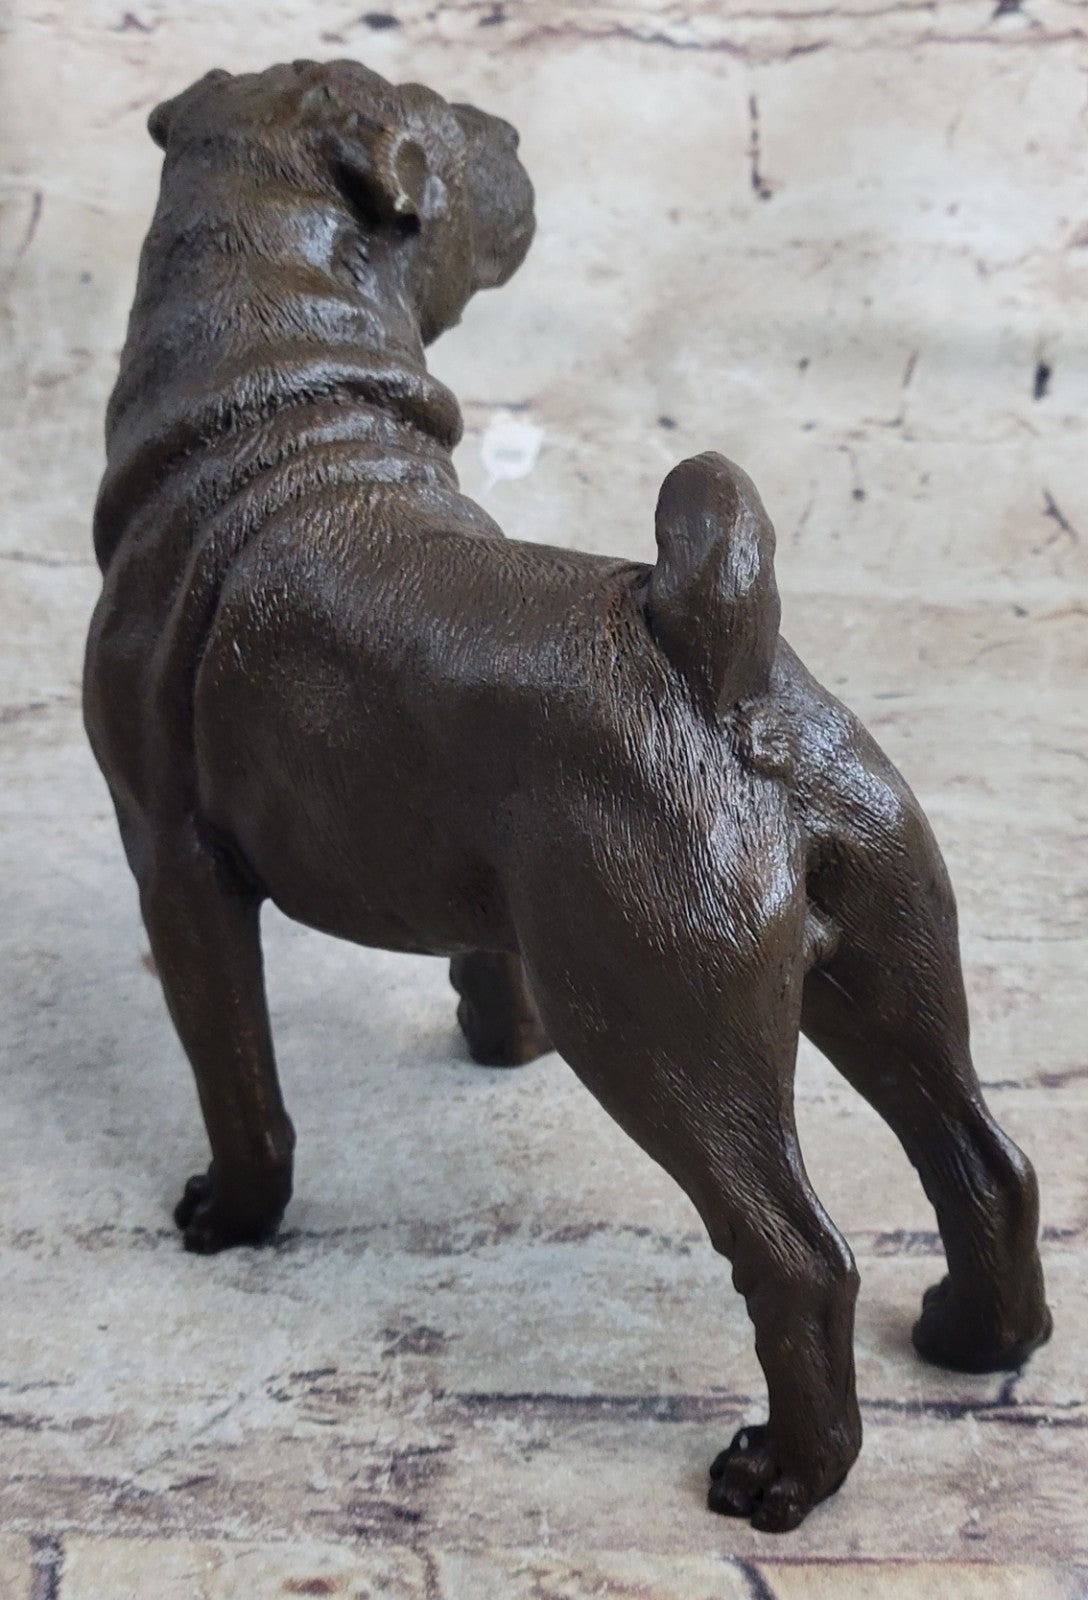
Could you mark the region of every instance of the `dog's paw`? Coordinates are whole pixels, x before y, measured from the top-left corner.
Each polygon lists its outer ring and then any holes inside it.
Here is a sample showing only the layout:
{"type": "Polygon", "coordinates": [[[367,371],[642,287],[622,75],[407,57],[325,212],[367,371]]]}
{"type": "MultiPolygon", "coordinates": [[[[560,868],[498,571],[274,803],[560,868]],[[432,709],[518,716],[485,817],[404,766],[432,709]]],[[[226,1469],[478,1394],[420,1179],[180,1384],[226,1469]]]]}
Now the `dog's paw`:
{"type": "Polygon", "coordinates": [[[504,1019],[500,1021],[482,1016],[478,1008],[463,997],[457,1008],[458,1022],[472,1058],[477,1064],[492,1067],[514,1067],[526,1064],[549,1052],[552,1046],[541,1025],[534,1019],[504,1019]]]}
{"type": "Polygon", "coordinates": [[[189,1179],[174,1212],[175,1223],[182,1232],[185,1249],[195,1253],[210,1254],[235,1246],[262,1244],[272,1237],[278,1227],[290,1196],[290,1175],[271,1181],[264,1177],[259,1185],[240,1186],[231,1191],[218,1184],[213,1168],[208,1173],[196,1175],[189,1179]]]}
{"type": "Polygon", "coordinates": [[[768,1425],[753,1425],[739,1431],[727,1449],[718,1456],[710,1468],[709,1509],[719,1514],[748,1518],[754,1529],[781,1534],[797,1527],[815,1505],[840,1487],[856,1454],[856,1448],[842,1466],[830,1470],[824,1466],[805,1473],[785,1471],[779,1464],[768,1425]]]}
{"type": "Polygon", "coordinates": [[[1043,1297],[1041,1281],[1032,1284],[1022,1298],[1022,1307],[1014,1317],[1004,1308],[1005,1315],[987,1319],[979,1303],[964,1304],[955,1294],[948,1276],[924,1292],[922,1312],[912,1331],[913,1346],[924,1359],[939,1366],[972,1373],[1013,1370],[1021,1366],[1033,1351],[1049,1339],[1053,1325],[1051,1315],[1043,1297]]]}

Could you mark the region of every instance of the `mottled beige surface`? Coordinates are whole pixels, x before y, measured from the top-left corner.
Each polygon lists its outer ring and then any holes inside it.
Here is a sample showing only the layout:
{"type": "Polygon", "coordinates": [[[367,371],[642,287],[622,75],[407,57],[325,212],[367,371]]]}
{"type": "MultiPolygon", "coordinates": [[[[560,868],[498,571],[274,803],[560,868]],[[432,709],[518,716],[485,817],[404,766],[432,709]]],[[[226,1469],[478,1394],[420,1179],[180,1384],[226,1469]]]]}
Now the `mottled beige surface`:
{"type": "Polygon", "coordinates": [[[0,869],[4,1054],[0,1130],[0,1572],[2,1600],[80,1600],[328,1594],[433,1600],[732,1600],[732,1596],[1072,1597],[1088,1587],[1088,1194],[1085,1182],[1085,641],[1088,12],[1063,0],[856,5],[398,2],[395,28],[369,25],[350,1],[17,0],[6,8],[0,100],[0,265],[4,314],[0,869]],[[941,1271],[932,1217],[889,1133],[806,1047],[799,1075],[800,1116],[811,1173],[863,1269],[857,1359],[867,1444],[845,1491],[779,1541],[703,1511],[706,1464],[763,1397],[744,1311],[686,1201],[611,1124],[556,1057],[506,1076],[464,1062],[442,965],[342,947],[268,916],[269,981],[285,1085],[300,1137],[297,1196],[278,1247],[199,1261],[181,1253],[168,1214],[184,1177],[206,1159],[193,1091],[145,957],[133,890],[77,716],[81,642],[98,583],[88,544],[101,424],[160,158],[142,128],[149,106],[209,67],[342,52],[473,100],[516,120],[539,194],[540,234],[525,270],[435,348],[434,367],[465,401],[462,479],[514,535],[650,556],[654,491],[673,460],[721,447],[753,473],[778,524],[786,632],[819,674],[863,713],[926,801],[958,886],[979,1066],[998,1114],[1039,1165],[1056,1338],[1020,1378],[964,1378],[923,1368],[906,1341],[921,1290],[941,1271]]]}

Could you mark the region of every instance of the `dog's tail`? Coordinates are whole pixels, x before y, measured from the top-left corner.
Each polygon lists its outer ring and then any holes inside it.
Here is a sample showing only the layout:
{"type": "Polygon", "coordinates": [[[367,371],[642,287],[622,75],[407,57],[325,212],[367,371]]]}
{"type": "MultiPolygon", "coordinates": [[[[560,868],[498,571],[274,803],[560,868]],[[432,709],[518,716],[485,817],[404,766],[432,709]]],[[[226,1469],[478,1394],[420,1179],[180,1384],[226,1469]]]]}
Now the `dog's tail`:
{"type": "Polygon", "coordinates": [[[778,635],[780,608],[773,567],[774,531],[754,485],[744,472],[720,454],[710,452],[682,461],[663,482],[656,510],[657,563],[651,575],[647,612],[651,629],[662,651],[711,711],[720,712],[767,693],[778,635]]]}

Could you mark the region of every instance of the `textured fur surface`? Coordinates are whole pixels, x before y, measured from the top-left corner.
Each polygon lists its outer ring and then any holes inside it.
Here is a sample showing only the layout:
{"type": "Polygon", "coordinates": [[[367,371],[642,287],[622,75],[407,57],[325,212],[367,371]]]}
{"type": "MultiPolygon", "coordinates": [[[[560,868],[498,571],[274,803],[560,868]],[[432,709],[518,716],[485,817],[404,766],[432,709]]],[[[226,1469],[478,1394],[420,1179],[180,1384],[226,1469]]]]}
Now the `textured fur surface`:
{"type": "Polygon", "coordinates": [[[415,85],[394,87],[356,64],[300,62],[242,78],[215,72],[151,114],[165,169],[107,425],[108,459],[94,526],[104,586],[87,645],[87,730],[110,787],[169,1008],[193,1067],[213,1154],[209,1172],[191,1180],[176,1213],[189,1248],[208,1251],[269,1236],[290,1199],[293,1132],[279,1093],[263,987],[258,916],[264,898],[302,922],[363,944],[450,955],[462,1026],[477,1060],[513,1066],[554,1045],[618,1122],[690,1194],[748,1305],[771,1398],[768,1424],[743,1430],[713,1466],[710,1505],[775,1531],[791,1527],[843,1481],[861,1443],[852,1361],[854,1260],[808,1185],[794,1129],[791,1078],[802,1027],[898,1133],[936,1209],[950,1273],[926,1298],[914,1342],[927,1358],[976,1371],[1018,1364],[1050,1332],[1036,1243],[1038,1204],[1032,1167],[991,1120],[971,1064],[953,896],[932,834],[909,788],[851,713],[816,683],[779,635],[771,524],[749,479],[719,454],[682,462],[660,491],[655,567],[511,540],[459,490],[450,454],[462,426],[454,397],[425,371],[424,344],[454,322],[472,292],[506,280],[532,238],[532,193],[509,125],[415,85]]]}

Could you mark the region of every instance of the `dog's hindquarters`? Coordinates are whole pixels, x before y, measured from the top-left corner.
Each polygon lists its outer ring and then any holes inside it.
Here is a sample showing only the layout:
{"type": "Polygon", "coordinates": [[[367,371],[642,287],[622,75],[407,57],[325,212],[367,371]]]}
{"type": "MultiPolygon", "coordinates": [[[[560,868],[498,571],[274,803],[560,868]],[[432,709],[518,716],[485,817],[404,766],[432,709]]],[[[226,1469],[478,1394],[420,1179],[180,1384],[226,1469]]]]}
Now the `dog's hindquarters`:
{"type": "MultiPolygon", "coordinates": [[[[850,1251],[820,1205],[805,1174],[792,1113],[792,1084],[800,1010],[805,915],[804,852],[783,788],[730,760],[714,783],[723,803],[710,809],[634,804],[618,785],[565,839],[560,880],[546,845],[526,850],[513,891],[513,911],[527,970],[547,1033],[583,1082],[625,1131],[685,1189],[702,1217],[714,1246],[733,1263],[735,1285],[746,1299],[770,1396],[769,1424],[743,1429],[715,1464],[710,1506],[768,1529],[790,1528],[842,1481],[861,1443],[852,1362],[853,1305],[858,1281],[850,1251]]],[[[673,793],[696,789],[718,741],[710,729],[700,735],[691,717],[691,738],[677,738],[667,778],[673,793]]]]}
{"type": "Polygon", "coordinates": [[[935,1210],[950,1275],[928,1295],[913,1338],[922,1355],[941,1364],[972,1371],[1003,1370],[1018,1366],[1051,1329],[1036,1241],[1039,1216],[1038,1188],[1031,1164],[1001,1130],[986,1104],[971,1058],[967,1002],[959,952],[955,900],[940,850],[915,795],[855,716],[819,686],[785,646],[775,672],[780,711],[796,728],[791,788],[794,810],[807,838],[807,893],[834,936],[813,961],[805,982],[802,1026],[807,1035],[893,1129],[918,1172],[935,1210]]]}

